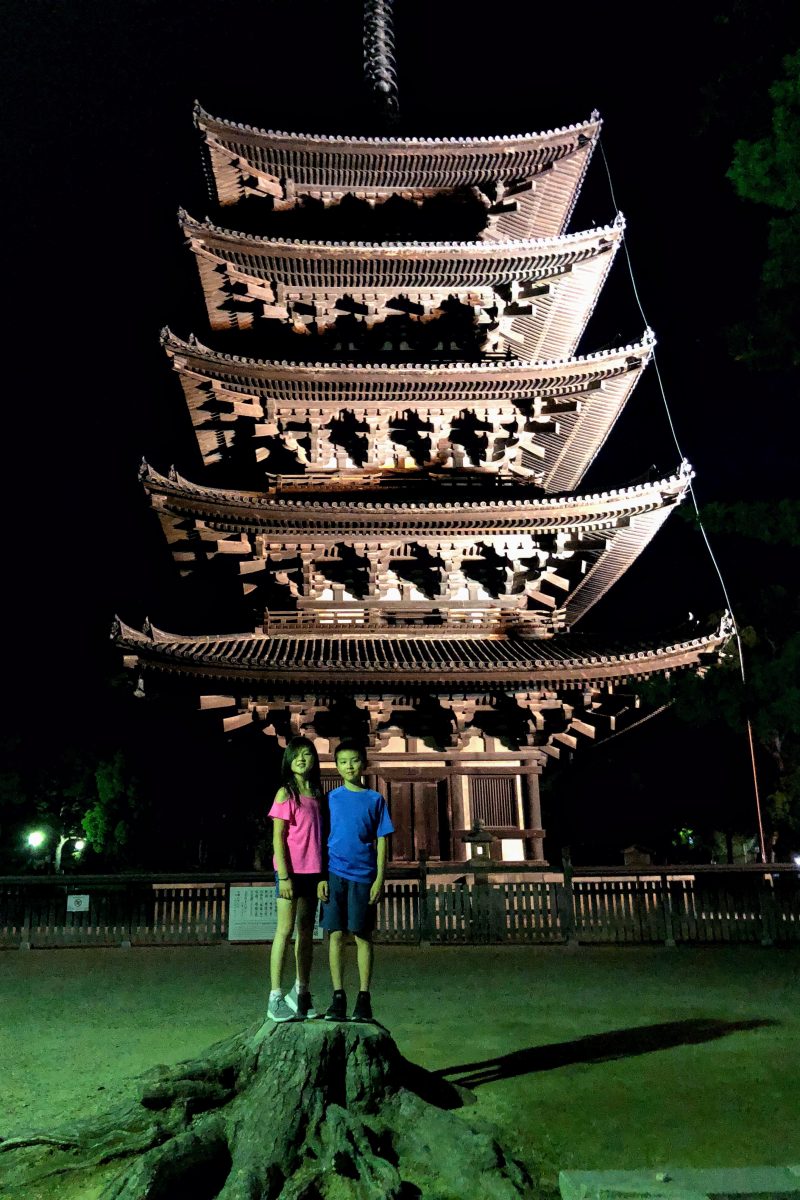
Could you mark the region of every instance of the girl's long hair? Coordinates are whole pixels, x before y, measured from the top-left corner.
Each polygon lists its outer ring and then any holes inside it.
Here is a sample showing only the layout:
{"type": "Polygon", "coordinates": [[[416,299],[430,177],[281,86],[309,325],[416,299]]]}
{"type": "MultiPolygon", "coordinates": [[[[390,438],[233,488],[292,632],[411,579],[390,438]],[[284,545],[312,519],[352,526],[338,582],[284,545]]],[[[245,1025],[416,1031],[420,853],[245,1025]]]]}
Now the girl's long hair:
{"type": "Polygon", "coordinates": [[[315,747],[312,741],[305,737],[299,736],[293,738],[288,742],[282,758],[280,777],[280,785],[285,788],[287,794],[297,797],[298,793],[295,776],[292,771],[292,763],[299,750],[306,749],[311,751],[313,758],[313,765],[307,773],[307,781],[310,786],[312,794],[320,800],[323,798],[319,758],[315,747]]]}

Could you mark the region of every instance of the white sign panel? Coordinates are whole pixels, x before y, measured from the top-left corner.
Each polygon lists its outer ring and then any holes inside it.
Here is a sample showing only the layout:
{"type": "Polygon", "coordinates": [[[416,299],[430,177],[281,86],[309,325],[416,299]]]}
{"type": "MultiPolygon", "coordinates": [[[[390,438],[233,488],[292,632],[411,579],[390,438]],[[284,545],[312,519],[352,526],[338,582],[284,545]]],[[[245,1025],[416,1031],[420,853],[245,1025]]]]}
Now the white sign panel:
{"type": "MultiPolygon", "coordinates": [[[[277,898],[274,886],[238,886],[232,885],[229,890],[228,927],[228,941],[272,941],[277,928],[277,898]]],[[[313,934],[314,940],[321,940],[323,935],[319,920],[319,907],[317,913],[313,934]]]]}
{"type": "Polygon", "coordinates": [[[67,912],[85,912],[89,910],[90,902],[90,896],[85,894],[73,894],[67,896],[67,912]]]}

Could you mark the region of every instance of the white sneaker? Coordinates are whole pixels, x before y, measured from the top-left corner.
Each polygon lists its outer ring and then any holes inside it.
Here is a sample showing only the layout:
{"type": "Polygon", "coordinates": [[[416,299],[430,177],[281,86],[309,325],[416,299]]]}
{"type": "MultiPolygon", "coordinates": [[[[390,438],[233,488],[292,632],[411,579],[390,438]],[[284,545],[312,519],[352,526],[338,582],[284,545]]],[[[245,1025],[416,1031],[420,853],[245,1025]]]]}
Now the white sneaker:
{"type": "Polygon", "coordinates": [[[283,997],[279,997],[269,999],[267,1018],[277,1022],[283,1022],[295,1020],[295,1012],[288,1006],[283,997]]]}
{"type": "Polygon", "coordinates": [[[295,983],[284,998],[285,1003],[299,1019],[315,1019],[319,1016],[318,1012],[314,1009],[310,991],[306,991],[302,993],[297,993],[297,986],[295,983]]]}

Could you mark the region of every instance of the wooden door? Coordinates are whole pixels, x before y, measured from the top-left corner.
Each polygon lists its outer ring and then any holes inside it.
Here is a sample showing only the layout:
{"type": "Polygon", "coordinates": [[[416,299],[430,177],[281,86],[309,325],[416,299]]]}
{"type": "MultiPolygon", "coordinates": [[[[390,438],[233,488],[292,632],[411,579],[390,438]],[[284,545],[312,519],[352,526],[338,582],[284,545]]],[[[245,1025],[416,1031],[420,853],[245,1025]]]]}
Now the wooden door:
{"type": "Polygon", "coordinates": [[[447,782],[431,780],[399,781],[393,780],[388,784],[389,806],[395,830],[390,843],[390,859],[397,863],[418,861],[420,851],[424,851],[430,860],[450,859],[451,855],[451,829],[447,782]]]}
{"type": "Polygon", "coordinates": [[[414,861],[413,811],[412,784],[404,781],[391,781],[388,788],[388,798],[390,814],[395,830],[390,839],[389,852],[391,862],[407,862],[414,861]]]}
{"type": "Polygon", "coordinates": [[[424,851],[429,859],[440,859],[440,852],[438,830],[438,794],[436,781],[419,781],[412,784],[414,819],[414,838],[415,858],[418,859],[420,851],[424,851]]]}

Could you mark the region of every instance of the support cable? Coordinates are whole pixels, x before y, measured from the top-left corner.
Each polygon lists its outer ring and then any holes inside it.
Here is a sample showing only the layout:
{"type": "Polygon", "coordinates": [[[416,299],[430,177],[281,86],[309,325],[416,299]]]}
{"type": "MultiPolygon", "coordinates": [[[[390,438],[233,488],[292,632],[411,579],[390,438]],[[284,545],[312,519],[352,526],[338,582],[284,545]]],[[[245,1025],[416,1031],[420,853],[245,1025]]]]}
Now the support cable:
{"type": "MultiPolygon", "coordinates": [[[[697,524],[717,576],[730,618],[737,648],[742,686],[747,687],[743,650],[738,624],[721,569],[714,553],[700,515],[700,511],[691,479],[688,480],[688,491],[695,512],[697,524]]],[[[756,810],[762,862],[766,862],[766,853],[759,786],[751,719],[746,715],[746,724],[753,777],[756,810]]],[[[659,367],[655,345],[652,351],[653,365],[670,431],[680,459],[684,462],[684,456],[677,434],[659,367]]],[[[634,297],[646,327],[650,328],[640,297],[635,278],[627,239],[623,239],[623,246],[634,297]]],[[[607,177],[613,208],[619,214],[612,178],[602,139],[598,140],[607,177]]]]}

